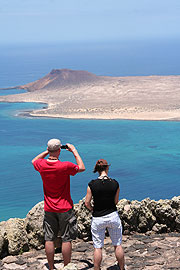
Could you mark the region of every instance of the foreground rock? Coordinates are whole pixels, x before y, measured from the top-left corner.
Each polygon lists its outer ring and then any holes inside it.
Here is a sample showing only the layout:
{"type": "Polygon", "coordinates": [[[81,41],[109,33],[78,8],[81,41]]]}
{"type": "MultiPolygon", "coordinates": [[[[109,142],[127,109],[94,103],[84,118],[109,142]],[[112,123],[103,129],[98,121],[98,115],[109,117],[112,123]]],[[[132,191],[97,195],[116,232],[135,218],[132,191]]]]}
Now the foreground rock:
{"type": "MultiPolygon", "coordinates": [[[[124,235],[129,235],[133,233],[145,233],[150,235],[157,234],[175,232],[180,232],[180,195],[179,197],[175,197],[170,200],[163,200],[155,201],[147,198],[140,202],[138,201],[129,201],[125,199],[120,200],[117,206],[118,212],[122,221],[124,231],[124,235]]],[[[0,223],[0,258],[3,258],[9,255],[14,255],[22,253],[26,251],[34,249],[38,250],[44,248],[43,221],[43,202],[40,202],[30,210],[25,219],[9,219],[8,221],[0,223]]],[[[90,228],[92,215],[85,206],[84,201],[86,199],[82,199],[79,203],[74,206],[77,218],[78,226],[78,238],[84,241],[91,241],[91,235],[90,228]]]]}
{"type": "Polygon", "coordinates": [[[44,241],[43,226],[44,208],[44,202],[40,202],[31,209],[27,215],[24,222],[24,226],[26,231],[27,231],[27,235],[29,243],[30,248],[41,249],[44,247],[44,241]]]}
{"type": "MultiPolygon", "coordinates": [[[[176,233],[172,233],[168,234],[157,234],[149,236],[145,234],[135,234],[123,237],[123,245],[125,253],[126,264],[128,270],[169,270],[171,269],[176,270],[180,269],[180,234],[176,233]]],[[[93,269],[93,248],[92,241],[86,242],[79,239],[73,243],[72,264],[63,269],[62,254],[55,254],[55,265],[57,269],[76,270],[84,270],[93,269]]],[[[23,253],[22,255],[16,256],[9,256],[3,259],[0,264],[0,270],[11,269],[26,269],[37,270],[35,269],[47,270],[48,268],[46,256],[44,250],[32,250],[32,251],[23,253]]],[[[117,263],[114,254],[114,249],[108,236],[105,240],[105,245],[103,251],[103,260],[101,270],[118,270],[117,263]]]]}
{"type": "MultiPolygon", "coordinates": [[[[140,202],[135,200],[136,201],[129,201],[125,199],[120,200],[117,206],[117,209],[123,225],[124,234],[129,234],[132,232],[144,233],[149,232],[154,233],[179,232],[180,232],[180,196],[178,197],[173,197],[172,200],[163,200],[155,201],[148,198],[140,202]]],[[[86,240],[90,240],[91,238],[90,228],[91,220],[91,214],[86,207],[84,203],[85,199],[83,198],[75,207],[75,211],[77,216],[78,224],[79,238],[86,240]]]]}

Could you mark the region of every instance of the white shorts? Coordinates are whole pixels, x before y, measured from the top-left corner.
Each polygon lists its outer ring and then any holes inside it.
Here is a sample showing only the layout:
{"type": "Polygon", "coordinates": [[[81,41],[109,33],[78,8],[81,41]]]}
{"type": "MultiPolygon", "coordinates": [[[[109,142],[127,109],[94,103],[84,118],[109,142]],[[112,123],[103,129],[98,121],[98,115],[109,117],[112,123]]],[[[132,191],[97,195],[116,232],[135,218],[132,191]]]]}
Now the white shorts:
{"type": "Polygon", "coordinates": [[[104,246],[104,242],[106,227],[107,229],[112,242],[113,246],[116,246],[121,245],[122,239],[122,228],[121,221],[120,219],[117,211],[116,211],[101,217],[93,217],[92,219],[91,226],[91,230],[94,248],[101,248],[104,246]]]}

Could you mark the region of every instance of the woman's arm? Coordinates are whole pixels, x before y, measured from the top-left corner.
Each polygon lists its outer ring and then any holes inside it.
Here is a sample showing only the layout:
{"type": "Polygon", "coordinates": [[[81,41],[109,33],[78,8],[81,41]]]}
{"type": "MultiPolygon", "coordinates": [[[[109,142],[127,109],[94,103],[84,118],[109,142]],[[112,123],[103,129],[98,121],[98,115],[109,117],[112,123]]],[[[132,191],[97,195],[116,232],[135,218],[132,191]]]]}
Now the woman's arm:
{"type": "Polygon", "coordinates": [[[85,206],[91,211],[93,211],[93,207],[91,205],[92,193],[90,188],[88,185],[87,192],[85,202],[85,206]]]}
{"type": "Polygon", "coordinates": [[[117,204],[119,200],[119,196],[120,188],[118,188],[115,196],[115,204],[117,204]]]}

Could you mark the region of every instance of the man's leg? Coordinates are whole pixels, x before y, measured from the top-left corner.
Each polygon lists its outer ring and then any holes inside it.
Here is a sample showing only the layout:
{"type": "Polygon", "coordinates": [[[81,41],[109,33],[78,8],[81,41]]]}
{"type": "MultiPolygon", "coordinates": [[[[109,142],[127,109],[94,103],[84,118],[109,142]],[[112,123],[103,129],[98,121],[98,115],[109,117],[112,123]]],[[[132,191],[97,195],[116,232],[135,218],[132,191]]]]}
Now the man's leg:
{"type": "Polygon", "coordinates": [[[48,262],[49,268],[51,270],[55,269],[54,268],[54,242],[52,241],[46,241],[45,244],[45,249],[48,262]]]}
{"type": "Polygon", "coordinates": [[[62,254],[64,262],[64,266],[66,266],[69,262],[70,264],[71,259],[72,245],[72,243],[70,242],[62,242],[62,254]]]}
{"type": "Polygon", "coordinates": [[[114,246],[115,250],[115,255],[117,259],[120,269],[120,270],[124,270],[124,253],[123,249],[121,245],[117,246],[114,246]]]}
{"type": "Polygon", "coordinates": [[[101,260],[102,262],[102,248],[94,248],[94,270],[100,270],[101,260]]]}

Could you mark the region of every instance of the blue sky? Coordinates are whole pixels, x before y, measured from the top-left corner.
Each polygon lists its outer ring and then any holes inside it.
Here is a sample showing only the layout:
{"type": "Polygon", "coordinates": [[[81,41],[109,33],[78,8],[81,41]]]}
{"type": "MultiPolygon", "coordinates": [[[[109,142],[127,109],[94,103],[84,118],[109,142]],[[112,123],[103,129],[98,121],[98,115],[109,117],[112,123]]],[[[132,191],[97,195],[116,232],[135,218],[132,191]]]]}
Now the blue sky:
{"type": "Polygon", "coordinates": [[[167,38],[171,39],[180,37],[180,0],[90,0],[4,0],[0,0],[0,22],[1,44],[12,43],[35,43],[48,42],[84,41],[113,40],[130,39],[167,38]]]}

